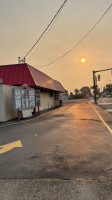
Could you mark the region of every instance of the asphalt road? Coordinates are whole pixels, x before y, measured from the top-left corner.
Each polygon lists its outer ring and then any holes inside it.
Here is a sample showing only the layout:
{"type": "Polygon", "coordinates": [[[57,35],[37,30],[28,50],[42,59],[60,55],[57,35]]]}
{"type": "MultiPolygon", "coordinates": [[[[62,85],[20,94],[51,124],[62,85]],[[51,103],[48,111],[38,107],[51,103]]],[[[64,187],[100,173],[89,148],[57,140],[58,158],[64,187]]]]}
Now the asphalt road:
{"type": "Polygon", "coordinates": [[[24,196],[17,196],[21,188],[21,195],[25,194],[24,199],[75,199],[80,200],[87,199],[108,199],[108,200],[112,199],[112,137],[111,128],[112,116],[101,108],[96,106],[92,107],[90,103],[80,101],[70,103],[43,116],[41,118],[20,124],[4,127],[0,127],[0,146],[5,148],[6,152],[0,154],[0,185],[1,199],[20,199],[24,196]],[[16,141],[21,142],[22,147],[17,147],[10,150],[9,146],[2,146],[16,141]],[[98,114],[102,117],[104,121],[102,121],[98,114]],[[7,187],[8,197],[5,191],[7,187]],[[21,183],[20,179],[24,179],[21,183]],[[69,192],[66,191],[68,187],[69,192]],[[54,193],[51,193],[53,189],[54,193]],[[11,192],[15,190],[15,193],[11,192]],[[110,130],[107,128],[110,127],[110,130]]]}

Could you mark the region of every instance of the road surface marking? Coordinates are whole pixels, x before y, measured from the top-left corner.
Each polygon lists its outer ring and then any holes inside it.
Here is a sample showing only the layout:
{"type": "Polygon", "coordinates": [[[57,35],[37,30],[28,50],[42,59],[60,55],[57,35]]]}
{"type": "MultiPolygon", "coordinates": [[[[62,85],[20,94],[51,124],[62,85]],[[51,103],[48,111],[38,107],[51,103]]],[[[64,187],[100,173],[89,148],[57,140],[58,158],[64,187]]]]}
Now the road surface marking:
{"type": "Polygon", "coordinates": [[[5,145],[0,146],[0,154],[2,154],[11,150],[15,148],[19,148],[23,147],[20,140],[16,141],[5,145]]]}
{"type": "Polygon", "coordinates": [[[106,109],[107,112],[112,112],[112,109],[106,109]]]}
{"type": "Polygon", "coordinates": [[[105,102],[105,103],[98,102],[98,105],[111,105],[112,103],[105,102]]]}
{"type": "Polygon", "coordinates": [[[91,106],[95,111],[105,126],[109,131],[112,135],[112,130],[104,120],[98,112],[92,104],[91,106]]]}
{"type": "MultiPolygon", "coordinates": [[[[23,123],[32,121],[42,117],[43,116],[44,116],[54,111],[55,111],[55,109],[50,111],[49,111],[43,114],[32,119],[27,120],[19,122],[12,123],[4,125],[1,125],[0,128],[9,126],[14,125],[22,124],[23,123]]],[[[58,107],[58,109],[59,109],[59,108],[58,107]]]]}

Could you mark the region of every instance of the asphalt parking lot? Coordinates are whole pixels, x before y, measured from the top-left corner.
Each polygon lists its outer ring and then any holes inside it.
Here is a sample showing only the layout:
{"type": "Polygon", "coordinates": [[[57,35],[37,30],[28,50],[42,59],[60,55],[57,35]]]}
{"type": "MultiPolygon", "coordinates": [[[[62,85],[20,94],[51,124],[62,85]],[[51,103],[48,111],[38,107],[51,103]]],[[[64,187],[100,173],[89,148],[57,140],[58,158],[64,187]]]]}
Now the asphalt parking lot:
{"type": "Polygon", "coordinates": [[[75,199],[79,200],[86,199],[106,199],[110,200],[112,196],[112,192],[111,188],[112,184],[112,116],[106,111],[99,106],[96,106],[88,101],[83,101],[79,101],[71,102],[60,108],[52,111],[49,113],[39,118],[23,123],[10,126],[0,127],[0,189],[1,195],[0,199],[21,199],[24,192],[24,199],[75,199]],[[21,189],[20,197],[18,194],[21,189]],[[7,195],[5,192],[7,187],[7,195]]]}

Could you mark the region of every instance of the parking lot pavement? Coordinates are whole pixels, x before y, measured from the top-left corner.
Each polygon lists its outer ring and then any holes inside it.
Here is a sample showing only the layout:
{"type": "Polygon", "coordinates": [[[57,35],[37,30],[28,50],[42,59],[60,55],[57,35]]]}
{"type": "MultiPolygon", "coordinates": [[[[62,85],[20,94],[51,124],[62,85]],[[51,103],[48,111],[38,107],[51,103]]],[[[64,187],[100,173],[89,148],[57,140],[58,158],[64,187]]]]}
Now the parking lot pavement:
{"type": "MultiPolygon", "coordinates": [[[[65,179],[82,178],[99,179],[103,176],[107,180],[112,178],[112,172],[111,168],[112,164],[112,136],[109,129],[105,125],[101,120],[96,112],[93,108],[90,103],[81,103],[77,104],[69,104],[51,112],[46,115],[32,121],[27,122],[23,124],[18,124],[10,126],[2,127],[0,129],[0,145],[2,149],[0,151],[0,178],[48,178],[65,179]]],[[[111,123],[110,123],[112,119],[110,114],[98,107],[96,107],[97,110],[103,118],[111,130],[111,123]]]]}
{"type": "Polygon", "coordinates": [[[103,181],[98,181],[92,180],[94,181],[80,180],[43,180],[29,179],[31,180],[25,179],[26,180],[21,179],[23,180],[1,180],[0,183],[0,200],[51,200],[112,200],[112,182],[110,181],[107,182],[103,181]]]}
{"type": "Polygon", "coordinates": [[[15,124],[11,126],[1,127],[0,130],[0,189],[1,199],[17,199],[21,199],[22,194],[25,199],[69,199],[84,200],[93,199],[97,200],[104,199],[110,200],[112,192],[111,188],[112,184],[112,116],[100,107],[89,103],[88,101],[84,102],[72,103],[68,104],[41,117],[21,124],[15,124]],[[18,194],[21,190],[20,197],[18,194]],[[103,189],[101,192],[101,186],[103,189]]]}

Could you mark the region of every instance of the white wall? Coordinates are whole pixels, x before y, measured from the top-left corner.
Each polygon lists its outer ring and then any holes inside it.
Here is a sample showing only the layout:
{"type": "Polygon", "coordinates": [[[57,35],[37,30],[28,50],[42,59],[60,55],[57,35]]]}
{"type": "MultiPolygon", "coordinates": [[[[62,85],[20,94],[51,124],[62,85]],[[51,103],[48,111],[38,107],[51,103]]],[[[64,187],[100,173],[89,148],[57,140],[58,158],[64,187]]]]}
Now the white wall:
{"type": "Polygon", "coordinates": [[[50,97],[50,92],[40,92],[40,99],[41,103],[40,107],[40,111],[47,109],[53,108],[55,106],[54,103],[54,96],[50,97]]]}
{"type": "Polygon", "coordinates": [[[7,121],[9,120],[17,117],[17,112],[12,109],[12,90],[14,87],[15,86],[11,86],[0,84],[0,122],[7,121]]]}
{"type": "Polygon", "coordinates": [[[3,121],[5,121],[5,105],[4,100],[3,89],[3,85],[0,85],[0,122],[3,121]]]}
{"type": "MultiPolygon", "coordinates": [[[[17,117],[17,111],[13,110],[12,107],[12,89],[16,86],[11,86],[0,84],[0,122],[7,121],[13,119],[17,117]]],[[[41,99],[40,111],[52,108],[58,105],[59,104],[58,101],[55,100],[55,96],[54,94],[51,98],[50,93],[51,92],[40,92],[40,101],[41,99]]]]}
{"type": "Polygon", "coordinates": [[[4,85],[3,88],[4,96],[5,110],[5,121],[8,121],[9,120],[17,117],[17,111],[13,110],[12,107],[12,89],[15,87],[13,86],[4,85]]]}

